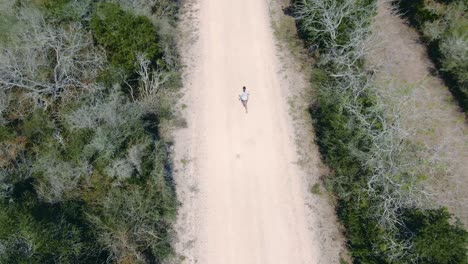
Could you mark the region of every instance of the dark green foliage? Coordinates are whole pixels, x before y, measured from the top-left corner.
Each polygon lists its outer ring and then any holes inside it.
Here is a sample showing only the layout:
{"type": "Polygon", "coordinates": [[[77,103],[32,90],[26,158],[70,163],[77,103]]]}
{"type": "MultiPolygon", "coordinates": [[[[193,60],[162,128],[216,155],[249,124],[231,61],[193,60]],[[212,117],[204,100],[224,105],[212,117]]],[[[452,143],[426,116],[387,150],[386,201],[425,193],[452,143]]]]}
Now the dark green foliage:
{"type": "Polygon", "coordinates": [[[468,51],[465,50],[468,43],[468,19],[466,15],[467,2],[463,0],[442,1],[438,0],[398,0],[398,5],[404,15],[422,34],[423,38],[428,45],[428,52],[445,81],[462,108],[466,111],[468,107],[468,51]]]}
{"type": "Polygon", "coordinates": [[[51,205],[38,201],[34,192],[31,179],[15,185],[15,193],[10,202],[0,201],[0,241],[0,245],[4,246],[5,250],[4,254],[0,254],[0,263],[48,263],[52,262],[69,263],[80,263],[101,262],[106,259],[99,256],[100,251],[93,247],[96,242],[89,232],[89,228],[84,221],[83,206],[79,202],[71,201],[65,202],[59,205],[51,205]]]}
{"type": "Polygon", "coordinates": [[[156,29],[147,17],[139,16],[133,14],[112,3],[99,3],[97,9],[91,20],[91,28],[98,43],[102,45],[109,53],[109,60],[114,67],[121,68],[125,70],[127,74],[133,74],[135,70],[135,64],[138,52],[153,62],[153,66],[158,64],[162,64],[162,53],[158,44],[158,37],[156,29]]]}
{"type": "Polygon", "coordinates": [[[467,246],[468,248],[468,233],[462,227],[460,221],[454,224],[450,224],[451,216],[445,209],[431,210],[417,210],[408,210],[404,215],[405,224],[408,229],[403,235],[406,236],[414,236],[414,247],[411,253],[418,256],[422,263],[435,264],[444,264],[455,263],[459,264],[468,263],[467,246]]]}
{"type": "Polygon", "coordinates": [[[10,39],[10,35],[13,30],[16,23],[16,19],[13,15],[3,11],[4,10],[0,10],[0,42],[5,42],[10,39]]]}
{"type": "Polygon", "coordinates": [[[64,8],[64,6],[70,1],[68,0],[38,0],[37,2],[39,5],[44,7],[49,10],[56,10],[64,8]]]}
{"type": "Polygon", "coordinates": [[[381,232],[377,223],[369,217],[368,210],[365,205],[359,204],[355,198],[353,198],[347,201],[343,200],[339,201],[338,210],[338,216],[344,224],[346,229],[346,233],[355,263],[386,263],[388,262],[384,259],[383,248],[378,247],[380,242],[378,234],[381,232]]]}
{"type": "Polygon", "coordinates": [[[15,134],[14,130],[5,125],[4,126],[0,126],[0,142],[2,142],[14,138],[15,134]]]}
{"type": "Polygon", "coordinates": [[[78,0],[80,1],[72,0],[17,0],[17,7],[26,6],[33,6],[39,8],[50,22],[58,24],[62,24],[75,21],[79,21],[81,19],[90,11],[91,5],[92,0],[78,0]]]}
{"type": "Polygon", "coordinates": [[[421,28],[425,21],[433,21],[439,17],[438,15],[434,13],[427,9],[426,8],[424,4],[425,0],[414,0],[406,1],[404,0],[399,2],[400,6],[405,10],[405,14],[410,20],[412,24],[417,26],[421,28]]]}
{"type": "Polygon", "coordinates": [[[64,157],[65,157],[76,162],[80,160],[84,156],[86,156],[85,149],[85,145],[89,144],[94,135],[94,131],[90,129],[81,129],[83,130],[74,131],[69,133],[66,138],[67,143],[67,147],[64,151],[64,157]]]}
{"type": "MultiPolygon", "coordinates": [[[[363,166],[362,162],[357,155],[356,150],[367,151],[370,143],[365,134],[361,132],[359,123],[354,116],[343,108],[343,100],[346,100],[346,94],[342,92],[338,94],[330,94],[330,90],[321,89],[319,93],[319,105],[312,109],[312,114],[316,120],[316,131],[321,153],[326,162],[334,171],[334,176],[327,179],[329,185],[333,186],[333,191],[337,194],[339,201],[337,208],[339,218],[344,224],[349,247],[355,263],[389,263],[385,257],[385,244],[379,236],[382,231],[370,212],[369,203],[373,203],[365,193],[366,186],[366,180],[369,175],[368,169],[363,166]]],[[[339,85],[331,78],[321,78],[317,85],[339,85]]],[[[363,93],[363,101],[372,100],[363,93]]]]}
{"type": "Polygon", "coordinates": [[[46,111],[41,109],[38,109],[27,119],[24,122],[22,129],[23,134],[27,137],[28,140],[36,144],[38,144],[42,141],[51,136],[55,129],[55,125],[46,111]]]}
{"type": "Polygon", "coordinates": [[[331,94],[327,93],[320,93],[319,96],[320,107],[314,111],[314,115],[319,115],[321,118],[317,120],[317,131],[322,152],[332,166],[338,168],[337,174],[355,177],[362,173],[357,159],[353,158],[348,147],[349,144],[355,144],[363,139],[361,132],[360,134],[358,125],[350,121],[350,115],[343,107],[340,101],[343,94],[331,94]]]}
{"type": "Polygon", "coordinates": [[[51,19],[57,20],[61,22],[65,21],[69,21],[73,20],[74,16],[73,12],[74,10],[68,7],[67,3],[71,2],[73,1],[65,0],[38,0],[37,3],[39,6],[43,8],[46,14],[51,19]]]}

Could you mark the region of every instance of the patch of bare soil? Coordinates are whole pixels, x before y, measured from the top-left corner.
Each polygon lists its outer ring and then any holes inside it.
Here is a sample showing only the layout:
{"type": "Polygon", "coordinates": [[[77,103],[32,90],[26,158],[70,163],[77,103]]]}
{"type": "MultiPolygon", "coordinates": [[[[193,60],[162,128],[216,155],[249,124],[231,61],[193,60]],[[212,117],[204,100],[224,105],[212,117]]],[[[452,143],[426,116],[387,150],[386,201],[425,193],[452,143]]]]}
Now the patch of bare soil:
{"type": "Polygon", "coordinates": [[[181,62],[184,68],[182,78],[183,85],[182,92],[183,96],[178,102],[176,109],[179,109],[181,115],[187,121],[187,127],[183,128],[182,127],[173,132],[174,140],[174,172],[177,194],[180,205],[176,223],[174,227],[173,244],[177,255],[167,263],[174,263],[172,264],[187,263],[198,263],[194,246],[197,240],[198,227],[200,227],[198,206],[199,202],[199,181],[197,177],[197,170],[194,164],[196,147],[196,143],[192,136],[193,118],[193,111],[189,111],[194,107],[191,100],[193,88],[192,81],[198,73],[195,66],[199,56],[195,51],[199,45],[198,34],[198,21],[199,3],[195,0],[184,0],[181,4],[181,14],[178,29],[178,47],[181,57],[181,62]]]}
{"type": "Polygon", "coordinates": [[[374,46],[368,65],[377,66],[376,77],[383,91],[382,92],[387,94],[388,103],[396,105],[403,110],[404,126],[408,129],[410,137],[421,157],[427,160],[427,188],[434,194],[431,198],[434,204],[445,206],[468,226],[468,161],[468,130],[464,115],[454,101],[448,89],[437,75],[433,64],[428,57],[426,46],[421,43],[419,35],[414,29],[410,28],[405,20],[396,15],[388,1],[380,1],[378,12],[374,25],[374,34],[369,46],[374,46]]]}

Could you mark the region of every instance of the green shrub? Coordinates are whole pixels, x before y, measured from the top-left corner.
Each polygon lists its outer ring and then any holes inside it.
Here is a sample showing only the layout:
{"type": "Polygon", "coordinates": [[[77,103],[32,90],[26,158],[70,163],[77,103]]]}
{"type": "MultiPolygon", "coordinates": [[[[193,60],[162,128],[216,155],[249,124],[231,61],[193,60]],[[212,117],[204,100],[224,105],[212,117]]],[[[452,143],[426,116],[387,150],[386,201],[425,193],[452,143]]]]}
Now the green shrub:
{"type": "Polygon", "coordinates": [[[74,21],[79,21],[90,12],[92,0],[78,0],[80,1],[72,0],[35,0],[35,3],[40,6],[42,10],[48,19],[48,20],[57,24],[61,24],[74,21]]]}
{"type": "Polygon", "coordinates": [[[33,143],[38,144],[43,141],[52,136],[53,133],[56,128],[55,124],[51,119],[46,111],[42,109],[38,109],[28,118],[24,122],[22,127],[22,131],[27,138],[33,143]]]}
{"type": "Polygon", "coordinates": [[[440,9],[438,4],[434,0],[432,5],[429,6],[425,4],[426,0],[403,0],[399,2],[400,7],[405,10],[404,14],[408,16],[412,24],[416,25],[418,27],[422,27],[426,21],[433,21],[441,17],[438,11],[440,9]]]}
{"type": "Polygon", "coordinates": [[[158,44],[158,37],[156,29],[147,17],[134,15],[128,11],[124,11],[120,6],[112,3],[99,3],[90,23],[92,31],[96,40],[100,44],[107,50],[111,64],[118,68],[123,68],[127,74],[134,74],[136,58],[139,53],[144,54],[152,63],[152,67],[162,63],[162,52],[158,44]]]}
{"type": "Polygon", "coordinates": [[[310,189],[310,192],[317,195],[321,195],[322,193],[321,188],[319,183],[315,183],[310,189]]]}
{"type": "Polygon", "coordinates": [[[67,0],[36,0],[36,4],[37,3],[41,6],[45,7],[47,9],[51,10],[55,10],[63,8],[69,1],[67,0]]]}
{"type": "Polygon", "coordinates": [[[95,132],[91,129],[81,129],[75,131],[69,132],[69,134],[65,136],[66,147],[64,150],[64,156],[68,159],[77,162],[81,160],[91,157],[92,153],[85,152],[85,148],[87,144],[89,144],[95,132]]]}
{"type": "Polygon", "coordinates": [[[421,263],[436,264],[444,264],[455,263],[459,264],[468,263],[467,246],[468,248],[468,233],[463,228],[460,222],[455,222],[455,224],[451,224],[451,216],[445,209],[429,210],[417,210],[407,210],[403,216],[407,230],[403,235],[412,238],[414,242],[414,246],[411,250],[413,255],[418,256],[421,263]]]}
{"type": "Polygon", "coordinates": [[[100,169],[105,169],[116,160],[123,158],[127,154],[127,150],[134,145],[150,142],[154,139],[158,140],[158,118],[148,118],[148,116],[156,116],[156,113],[148,113],[137,103],[128,102],[123,96],[117,95],[108,98],[95,98],[88,103],[84,103],[81,107],[69,113],[65,117],[66,126],[71,129],[69,141],[74,145],[69,146],[67,151],[68,155],[79,157],[79,152],[82,156],[93,157],[94,164],[100,169]]]}
{"type": "Polygon", "coordinates": [[[146,177],[128,181],[124,184],[124,188],[115,188],[110,190],[101,207],[91,216],[91,220],[97,229],[96,234],[103,245],[110,251],[112,260],[117,261],[125,260],[135,262],[151,259],[157,263],[173,253],[170,243],[170,232],[172,223],[175,219],[177,206],[174,189],[166,169],[168,158],[164,143],[157,143],[150,156],[145,158],[149,163],[144,168],[146,177]]]}
{"type": "Polygon", "coordinates": [[[36,199],[30,183],[25,182],[22,186],[17,185],[15,190],[14,202],[4,200],[0,201],[0,243],[1,250],[0,263],[49,263],[53,262],[68,263],[92,263],[105,261],[99,251],[94,248],[95,240],[89,232],[89,226],[82,224],[83,216],[83,204],[76,202],[71,202],[53,206],[41,203],[36,199]]]}
{"type": "Polygon", "coordinates": [[[369,208],[358,203],[356,199],[349,200],[340,200],[338,207],[338,215],[345,226],[346,230],[345,232],[353,258],[355,263],[389,263],[385,258],[385,244],[379,240],[379,235],[384,231],[379,228],[378,223],[373,219],[371,217],[369,213],[369,208]]]}
{"type": "Polygon", "coordinates": [[[11,39],[11,37],[12,33],[16,31],[17,20],[15,16],[9,12],[8,8],[3,9],[0,2],[0,13],[0,43],[2,43],[6,42],[11,39]]]}
{"type": "Polygon", "coordinates": [[[0,143],[7,140],[13,139],[15,135],[16,134],[14,130],[5,125],[0,125],[0,143]]]}

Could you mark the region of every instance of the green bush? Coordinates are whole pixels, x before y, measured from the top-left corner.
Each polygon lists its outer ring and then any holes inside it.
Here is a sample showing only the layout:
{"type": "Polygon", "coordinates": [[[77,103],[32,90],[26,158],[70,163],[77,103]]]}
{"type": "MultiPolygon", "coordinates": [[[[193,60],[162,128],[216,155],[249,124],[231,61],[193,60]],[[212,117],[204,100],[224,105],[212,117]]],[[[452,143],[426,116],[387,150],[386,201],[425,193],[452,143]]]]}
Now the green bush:
{"type": "Polygon", "coordinates": [[[147,176],[127,184],[124,189],[111,189],[99,210],[90,217],[96,228],[96,234],[103,245],[111,251],[112,258],[117,261],[125,260],[133,262],[143,259],[149,259],[156,260],[156,264],[173,253],[170,241],[170,230],[176,215],[176,202],[175,193],[171,184],[167,179],[168,175],[165,167],[168,162],[164,144],[157,144],[150,156],[145,158],[150,161],[150,167],[146,166],[147,176]]]}
{"type": "Polygon", "coordinates": [[[455,222],[455,224],[451,224],[451,215],[445,209],[429,210],[409,210],[404,213],[403,218],[407,229],[401,230],[406,232],[401,235],[409,237],[414,235],[414,246],[410,251],[420,259],[421,263],[436,264],[444,264],[455,263],[459,264],[468,263],[467,246],[468,248],[468,233],[463,228],[460,222],[455,222]]]}
{"type": "Polygon", "coordinates": [[[83,204],[76,202],[69,202],[59,205],[49,205],[38,201],[35,197],[30,180],[15,185],[15,195],[8,201],[0,201],[0,243],[0,247],[3,247],[0,256],[0,263],[49,263],[53,262],[68,263],[88,263],[103,262],[105,259],[95,247],[95,239],[89,231],[89,226],[83,224],[83,204]]]}
{"type": "Polygon", "coordinates": [[[124,10],[118,5],[111,3],[99,3],[90,23],[93,34],[98,43],[102,45],[107,50],[111,64],[115,67],[124,69],[128,75],[134,74],[136,69],[135,64],[138,53],[145,55],[152,63],[152,67],[162,63],[162,52],[160,48],[156,29],[148,18],[143,16],[138,16],[124,10]]]}
{"type": "Polygon", "coordinates": [[[67,4],[68,0],[37,0],[36,3],[37,3],[41,6],[45,7],[46,9],[53,10],[61,9],[67,4]]]}
{"type": "Polygon", "coordinates": [[[52,136],[53,133],[56,128],[55,124],[51,119],[46,111],[42,109],[38,109],[28,118],[24,122],[22,127],[22,131],[27,138],[34,144],[38,144],[43,141],[52,136]]]}
{"type": "Polygon", "coordinates": [[[352,199],[347,201],[341,200],[338,205],[338,216],[345,226],[347,232],[345,232],[353,258],[355,263],[387,263],[384,257],[383,248],[379,247],[379,233],[381,232],[375,220],[369,217],[368,210],[370,209],[365,206],[361,205],[354,199],[352,199]]]}
{"type": "Polygon", "coordinates": [[[11,39],[11,34],[15,31],[16,27],[16,22],[17,22],[15,17],[13,14],[9,13],[5,10],[0,10],[0,43],[4,43],[11,39]]]}
{"type": "Polygon", "coordinates": [[[0,142],[1,142],[12,139],[15,135],[15,131],[9,127],[5,125],[0,125],[0,142]]]}
{"type": "Polygon", "coordinates": [[[80,1],[72,0],[40,0],[26,1],[20,0],[16,1],[18,6],[23,6],[31,8],[36,8],[40,10],[47,19],[48,21],[58,25],[63,25],[69,22],[77,22],[81,21],[84,17],[88,15],[92,6],[92,0],[78,0],[80,1]]]}
{"type": "Polygon", "coordinates": [[[85,158],[89,158],[93,154],[85,152],[85,148],[90,142],[94,135],[94,131],[91,129],[82,129],[75,131],[69,132],[65,137],[65,141],[67,145],[66,149],[65,149],[63,154],[64,158],[77,162],[85,158]]]}

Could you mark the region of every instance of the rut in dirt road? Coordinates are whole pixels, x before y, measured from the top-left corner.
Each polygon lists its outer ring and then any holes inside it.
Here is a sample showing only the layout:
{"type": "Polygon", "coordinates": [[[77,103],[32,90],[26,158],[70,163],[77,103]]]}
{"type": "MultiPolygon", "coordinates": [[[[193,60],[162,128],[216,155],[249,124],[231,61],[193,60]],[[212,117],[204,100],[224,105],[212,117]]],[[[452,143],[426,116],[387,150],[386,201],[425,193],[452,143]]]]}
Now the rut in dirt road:
{"type": "Polygon", "coordinates": [[[295,146],[291,136],[291,125],[287,111],[287,101],[280,89],[278,72],[279,64],[275,56],[274,39],[270,25],[267,2],[263,0],[200,0],[199,53],[192,90],[193,110],[191,133],[195,143],[194,155],[200,192],[199,230],[195,247],[198,263],[208,264],[291,263],[317,263],[317,242],[313,242],[308,225],[303,182],[299,176],[295,146]],[[250,91],[248,115],[244,110],[239,98],[243,85],[250,91]]]}

